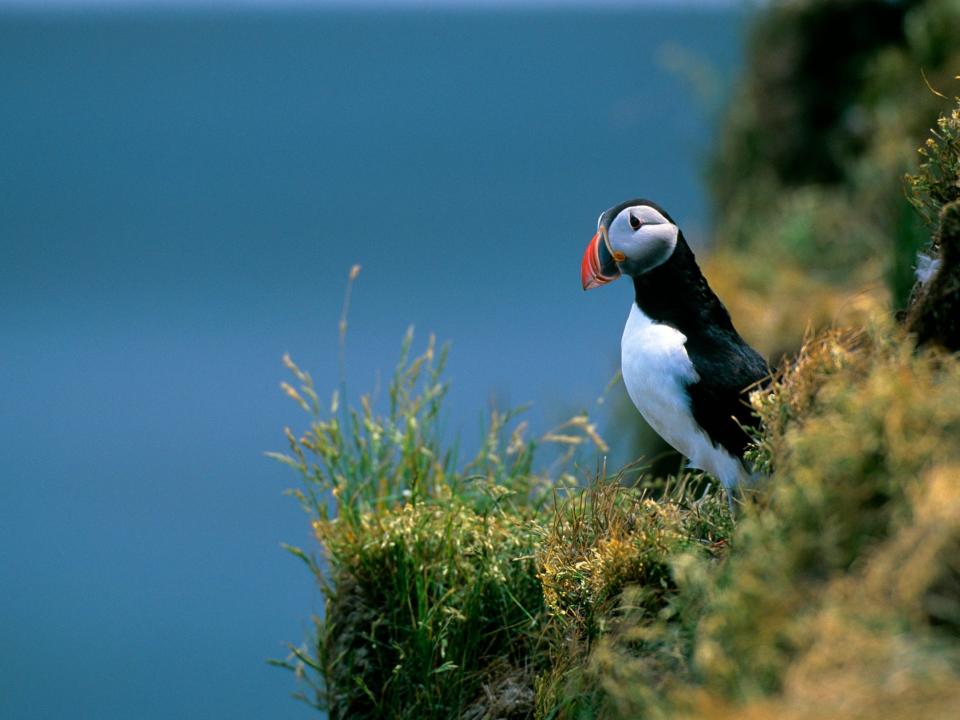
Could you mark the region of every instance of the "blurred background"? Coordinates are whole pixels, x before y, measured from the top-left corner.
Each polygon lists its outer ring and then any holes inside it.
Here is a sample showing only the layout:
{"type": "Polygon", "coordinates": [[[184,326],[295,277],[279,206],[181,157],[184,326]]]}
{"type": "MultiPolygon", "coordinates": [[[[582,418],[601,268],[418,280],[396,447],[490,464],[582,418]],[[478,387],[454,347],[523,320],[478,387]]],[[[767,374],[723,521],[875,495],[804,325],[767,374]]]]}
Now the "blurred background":
{"type": "Polygon", "coordinates": [[[418,348],[431,332],[452,345],[447,426],[467,454],[478,445],[487,408],[531,402],[531,428],[541,432],[580,408],[592,409],[619,365],[619,337],[632,295],[628,283],[585,295],[579,285],[579,262],[601,211],[627,197],[646,195],[669,207],[693,242],[704,244],[709,213],[700,170],[712,144],[712,127],[739,65],[744,8],[726,3],[420,3],[232,2],[0,2],[0,467],[0,586],[0,714],[3,718],[300,717],[310,712],[290,698],[294,677],[265,663],[302,639],[321,602],[310,575],[279,543],[312,546],[305,515],[283,491],[298,479],[262,452],[284,448],[283,426],[302,427],[307,419],[279,388],[287,351],[330,392],[337,385],[337,325],[348,271],[355,262],[364,267],[354,287],[346,349],[347,382],[357,395],[393,369],[406,326],[416,324],[418,348]]]}
{"type": "Polygon", "coordinates": [[[944,102],[930,87],[953,96],[960,40],[960,4],[954,0],[816,0],[748,5],[737,2],[383,2],[160,0],[0,0],[0,530],[0,714],[3,718],[306,717],[312,712],[288,698],[295,680],[264,662],[300,642],[322,602],[309,574],[279,544],[312,545],[305,517],[284,491],[298,480],[262,453],[284,447],[283,426],[301,428],[307,419],[279,389],[285,351],[331,392],[339,380],[337,326],[349,268],[363,265],[353,289],[345,354],[347,383],[355,395],[375,389],[394,365],[403,331],[414,323],[420,346],[431,332],[451,344],[446,425],[467,456],[480,443],[482,416],[491,408],[533,403],[527,416],[536,434],[585,409],[597,417],[615,464],[660,454],[616,383],[598,405],[619,365],[619,338],[633,293],[625,282],[585,295],[579,287],[579,262],[600,211],[630,196],[660,201],[679,222],[742,333],[774,361],[797,347],[805,329],[852,319],[879,305],[902,306],[911,285],[913,257],[930,233],[904,199],[900,179],[944,102]]]}

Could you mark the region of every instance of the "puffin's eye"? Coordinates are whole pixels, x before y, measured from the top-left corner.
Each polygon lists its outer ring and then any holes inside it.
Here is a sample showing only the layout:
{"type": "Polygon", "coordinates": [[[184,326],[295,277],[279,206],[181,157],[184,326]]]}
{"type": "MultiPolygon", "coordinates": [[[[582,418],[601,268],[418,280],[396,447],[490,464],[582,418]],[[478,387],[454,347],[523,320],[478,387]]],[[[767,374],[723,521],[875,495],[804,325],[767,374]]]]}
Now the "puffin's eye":
{"type": "Polygon", "coordinates": [[[638,216],[631,213],[629,216],[629,221],[630,225],[633,230],[638,230],[642,225],[642,223],[638,216]]]}

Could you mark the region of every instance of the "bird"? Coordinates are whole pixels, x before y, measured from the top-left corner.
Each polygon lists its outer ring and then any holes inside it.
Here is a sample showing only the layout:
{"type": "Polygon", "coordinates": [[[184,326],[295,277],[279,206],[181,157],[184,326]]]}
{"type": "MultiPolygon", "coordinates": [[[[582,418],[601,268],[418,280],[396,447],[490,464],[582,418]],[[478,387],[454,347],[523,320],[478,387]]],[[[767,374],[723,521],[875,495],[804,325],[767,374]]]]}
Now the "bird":
{"type": "Polygon", "coordinates": [[[728,311],[708,284],[679,226],[659,204],[641,198],[624,201],[600,214],[596,233],[586,247],[580,268],[583,290],[598,288],[626,275],[633,280],[634,296],[621,340],[621,373],[629,397],[645,420],[664,440],[688,459],[688,466],[711,474],[724,486],[732,512],[734,492],[754,478],[743,461],[750,439],[746,429],[759,423],[749,407],[745,391],[769,378],[771,372],[765,359],[743,339],[734,326],[728,311]]]}

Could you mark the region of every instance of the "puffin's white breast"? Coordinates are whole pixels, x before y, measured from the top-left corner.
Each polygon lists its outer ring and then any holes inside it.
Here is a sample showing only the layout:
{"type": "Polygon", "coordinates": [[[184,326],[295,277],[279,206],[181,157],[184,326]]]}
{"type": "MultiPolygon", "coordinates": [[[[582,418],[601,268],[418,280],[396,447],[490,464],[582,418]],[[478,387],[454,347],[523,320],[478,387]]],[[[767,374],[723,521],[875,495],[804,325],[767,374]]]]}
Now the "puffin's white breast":
{"type": "Polygon", "coordinates": [[[633,302],[622,338],[621,349],[621,369],[626,389],[632,401],[647,422],[664,440],[689,459],[690,466],[710,472],[729,488],[746,479],[747,475],[740,461],[720,446],[715,446],[693,417],[686,386],[700,380],[685,348],[686,336],[675,328],[654,322],[633,302]]]}

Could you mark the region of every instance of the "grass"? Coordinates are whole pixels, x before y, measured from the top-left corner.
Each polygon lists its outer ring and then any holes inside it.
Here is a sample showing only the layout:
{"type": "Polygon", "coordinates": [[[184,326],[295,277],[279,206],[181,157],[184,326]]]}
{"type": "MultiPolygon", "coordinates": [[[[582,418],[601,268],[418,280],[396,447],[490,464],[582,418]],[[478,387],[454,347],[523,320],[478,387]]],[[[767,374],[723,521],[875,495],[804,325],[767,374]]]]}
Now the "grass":
{"type": "MultiPolygon", "coordinates": [[[[736,523],[666,534],[641,522],[629,536],[642,552],[614,562],[619,597],[574,582],[574,619],[587,627],[597,627],[591,647],[570,664],[559,697],[577,704],[552,716],[619,718],[655,717],[858,718],[949,717],[960,695],[960,514],[960,364],[955,357],[929,351],[915,352],[911,338],[882,319],[860,332],[832,331],[809,338],[798,360],[783,368],[768,392],[753,397],[765,428],[755,454],[773,473],[741,509],[736,523]],[[580,614],[596,607],[593,597],[605,601],[601,622],[584,623],[580,614]]],[[[669,502],[656,508],[656,518],[677,516],[669,502]]],[[[669,529],[681,528],[696,516],[680,513],[681,522],[666,524],[669,529]]],[[[571,565],[587,572],[598,562],[571,565]]]]}
{"type": "Polygon", "coordinates": [[[515,413],[492,413],[480,452],[459,468],[454,452],[443,446],[440,422],[446,386],[441,377],[446,354],[431,338],[421,354],[412,356],[413,334],[403,339],[398,367],[389,385],[383,414],[376,411],[373,398],[360,396],[357,409],[342,404],[343,387],[323,406],[311,377],[288,357],[283,359],[296,384],[283,383],[283,390],[308,416],[308,428],[300,434],[287,429],[288,451],[270,455],[296,470],[303,483],[293,493],[309,515],[321,553],[290,548],[312,571],[326,596],[324,617],[314,619],[314,634],[279,664],[294,671],[303,684],[300,697],[336,718],[411,718],[560,716],[569,703],[562,691],[569,668],[585,663],[597,642],[615,625],[624,591],[629,587],[636,606],[655,618],[676,594],[670,564],[674,555],[720,556],[733,525],[722,492],[706,486],[701,476],[685,476],[636,488],[622,488],[621,479],[600,476],[587,487],[578,487],[571,471],[577,448],[607,449],[588,417],[578,415],[534,440],[525,439],[526,426],[515,413]],[[567,450],[550,465],[551,478],[535,471],[536,451],[546,443],[567,450]]]}
{"type": "MultiPolygon", "coordinates": [[[[442,451],[437,426],[444,389],[440,374],[444,355],[431,343],[411,360],[409,335],[390,390],[387,414],[378,416],[367,398],[355,412],[336,403],[323,415],[309,376],[287,360],[300,386],[286,390],[313,418],[303,436],[287,432],[291,450],[278,458],[297,469],[305,481],[297,495],[309,513],[322,555],[292,550],[309,564],[326,596],[326,615],[315,620],[315,634],[285,662],[305,683],[304,697],[337,718],[510,718],[759,717],[816,717],[829,711],[820,689],[853,703],[848,718],[869,707],[873,717],[894,718],[912,702],[931,717],[946,716],[949,698],[960,697],[960,466],[960,361],[937,351],[916,352],[910,338],[882,315],[857,331],[831,331],[810,337],[799,356],[781,369],[770,388],[752,398],[763,425],[752,459],[772,476],[743,501],[734,522],[723,496],[697,475],[656,482],[629,488],[601,473],[588,487],[555,489],[533,470],[537,442],[523,441],[514,418],[497,416],[478,455],[458,470],[451,452],[442,451]]],[[[593,442],[590,423],[582,418],[550,434],[569,443],[593,442]]]]}
{"type": "Polygon", "coordinates": [[[908,199],[929,226],[933,227],[939,220],[940,211],[946,205],[960,199],[960,106],[952,109],[950,113],[941,115],[926,141],[918,150],[921,160],[920,166],[915,174],[906,174],[905,179],[908,190],[908,199]]]}
{"type": "Polygon", "coordinates": [[[272,456],[295,469],[304,481],[294,493],[309,515],[322,555],[291,548],[310,567],[327,596],[325,616],[314,620],[315,635],[285,662],[307,685],[302,697],[336,717],[404,718],[445,717],[482,713],[493,707],[532,708],[536,659],[546,617],[535,556],[546,506],[553,500],[554,485],[532,472],[533,456],[540,441],[570,448],[602,441],[587,418],[579,415],[537,441],[524,440],[525,425],[512,413],[493,413],[479,454],[459,468],[453,451],[441,446],[440,417],[446,386],[440,378],[447,354],[430,339],[422,353],[412,358],[413,333],[409,331],[402,343],[400,362],[388,388],[385,413],[377,414],[372,397],[361,396],[358,408],[345,407],[336,391],[328,409],[322,407],[311,377],[287,357],[284,361],[298,385],[283,384],[284,391],[309,415],[309,428],[300,435],[286,429],[289,451],[272,456]]]}

